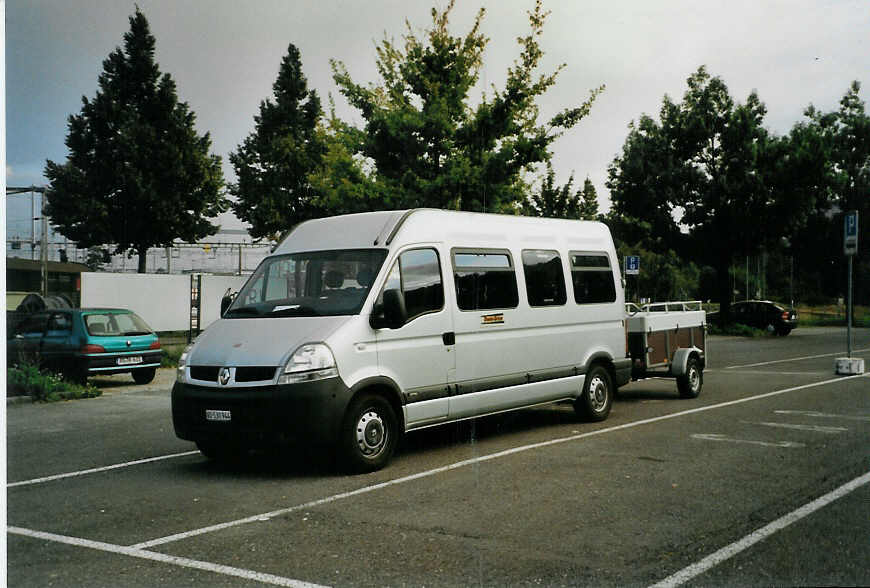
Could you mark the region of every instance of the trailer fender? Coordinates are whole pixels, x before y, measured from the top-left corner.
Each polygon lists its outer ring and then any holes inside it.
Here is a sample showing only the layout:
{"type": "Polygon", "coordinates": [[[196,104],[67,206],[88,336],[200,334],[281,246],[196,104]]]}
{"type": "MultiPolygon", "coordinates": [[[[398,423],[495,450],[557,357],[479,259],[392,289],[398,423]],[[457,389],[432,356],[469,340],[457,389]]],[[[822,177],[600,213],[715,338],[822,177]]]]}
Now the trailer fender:
{"type": "Polygon", "coordinates": [[[680,348],[675,351],[670,368],[671,375],[677,377],[685,375],[689,358],[695,355],[703,368],[704,362],[704,354],[702,350],[696,347],[691,347],[689,348],[680,348]]]}

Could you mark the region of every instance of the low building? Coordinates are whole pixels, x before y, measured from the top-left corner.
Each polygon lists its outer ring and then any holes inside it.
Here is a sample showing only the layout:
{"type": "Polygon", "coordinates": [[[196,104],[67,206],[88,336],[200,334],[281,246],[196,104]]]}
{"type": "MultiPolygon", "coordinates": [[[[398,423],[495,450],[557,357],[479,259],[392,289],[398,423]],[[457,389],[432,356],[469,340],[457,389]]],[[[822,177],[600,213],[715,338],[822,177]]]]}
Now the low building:
{"type": "MultiPolygon", "coordinates": [[[[42,266],[40,261],[14,257],[6,257],[6,310],[14,310],[29,293],[41,293],[41,270],[42,266]]],[[[87,265],[76,263],[68,263],[48,261],[47,266],[48,281],[47,288],[47,295],[65,295],[76,307],[80,302],[81,280],[81,273],[90,271],[87,265]]]]}

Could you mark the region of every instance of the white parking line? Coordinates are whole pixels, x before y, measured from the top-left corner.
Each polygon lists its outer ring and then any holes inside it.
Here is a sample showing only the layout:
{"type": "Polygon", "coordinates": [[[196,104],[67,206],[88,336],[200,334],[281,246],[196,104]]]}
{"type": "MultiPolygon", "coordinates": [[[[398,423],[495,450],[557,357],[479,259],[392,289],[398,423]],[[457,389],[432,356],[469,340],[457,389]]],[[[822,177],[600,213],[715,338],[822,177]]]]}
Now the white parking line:
{"type": "Polygon", "coordinates": [[[261,582],[274,585],[296,588],[323,588],[319,585],[284,577],[208,562],[179,557],[101,542],[37,531],[16,527],[7,527],[8,532],[17,535],[81,547],[163,563],[261,582]]]}
{"type": "Polygon", "coordinates": [[[717,551],[696,563],[689,566],[655,584],[650,588],[671,588],[683,584],[781,530],[854,491],[870,482],[870,473],[866,473],[819,498],[759,529],[739,540],[717,551]]]}
{"type": "Polygon", "coordinates": [[[766,393],[754,396],[696,408],[570,436],[517,447],[478,457],[365,487],[302,504],[176,534],[133,545],[132,548],[143,549],[245,524],[265,521],[274,517],[356,496],[468,466],[531,450],[605,434],[680,417],[735,405],[820,386],[870,376],[870,373],[864,375],[841,377],[766,393]]]}
{"type": "Polygon", "coordinates": [[[825,418],[860,421],[870,422],[870,416],[854,415],[848,415],[825,413],[814,411],[792,410],[775,410],[775,414],[797,415],[818,418],[825,418]]]}
{"type": "Polygon", "coordinates": [[[848,429],[843,427],[832,427],[817,425],[813,425],[773,422],[754,422],[742,421],[743,423],[770,427],[775,428],[782,428],[796,430],[836,434],[848,431],[848,429]]]}
{"type": "Polygon", "coordinates": [[[7,488],[44,483],[61,479],[80,476],[148,463],[180,457],[198,454],[200,451],[189,451],[179,453],[142,459],[123,463],[60,474],[22,481],[7,484],[7,488]]]}
{"type": "MultiPolygon", "coordinates": [[[[843,355],[842,351],[838,352],[800,357],[763,362],[724,367],[724,369],[735,369],[770,365],[780,363],[797,361],[843,355]]],[[[861,349],[853,350],[853,353],[857,353],[870,351],[870,348],[861,349]]]]}
{"type": "Polygon", "coordinates": [[[765,447],[786,448],[801,448],[806,446],[802,443],[785,441],[771,442],[755,440],[741,439],[731,437],[721,434],[694,434],[690,436],[695,439],[720,442],[728,442],[732,443],[756,445],[765,447]]]}

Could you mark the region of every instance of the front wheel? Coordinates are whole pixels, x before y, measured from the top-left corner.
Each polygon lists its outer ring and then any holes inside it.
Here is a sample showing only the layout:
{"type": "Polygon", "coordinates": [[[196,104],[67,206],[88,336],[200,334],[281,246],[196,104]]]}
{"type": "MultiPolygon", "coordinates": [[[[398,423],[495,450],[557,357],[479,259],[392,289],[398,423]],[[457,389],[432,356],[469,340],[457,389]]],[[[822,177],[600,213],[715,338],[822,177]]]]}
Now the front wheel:
{"type": "Polygon", "coordinates": [[[143,369],[132,370],[132,376],[135,382],[141,385],[150,383],[154,379],[156,372],[156,368],[143,368],[143,369]]]}
{"type": "Polygon", "coordinates": [[[240,460],[244,456],[245,452],[241,446],[222,442],[208,442],[196,441],[197,448],[204,456],[210,460],[218,462],[232,462],[240,460]]]}
{"type": "Polygon", "coordinates": [[[398,420],[389,402],[381,396],[373,394],[363,394],[355,399],[348,409],[341,429],[338,448],[341,458],[349,470],[359,473],[375,471],[382,468],[389,462],[398,441],[398,420]]]}
{"type": "Polygon", "coordinates": [[[591,421],[602,421],[607,418],[611,409],[614,395],[614,388],[612,379],[609,372],[604,366],[595,364],[586,375],[582,394],[574,402],[575,412],[581,417],[591,421]]]}
{"type": "Polygon", "coordinates": [[[677,376],[677,384],[680,397],[685,398],[696,398],[700,393],[703,383],[703,373],[698,360],[694,357],[690,357],[687,363],[685,375],[677,376]]]}

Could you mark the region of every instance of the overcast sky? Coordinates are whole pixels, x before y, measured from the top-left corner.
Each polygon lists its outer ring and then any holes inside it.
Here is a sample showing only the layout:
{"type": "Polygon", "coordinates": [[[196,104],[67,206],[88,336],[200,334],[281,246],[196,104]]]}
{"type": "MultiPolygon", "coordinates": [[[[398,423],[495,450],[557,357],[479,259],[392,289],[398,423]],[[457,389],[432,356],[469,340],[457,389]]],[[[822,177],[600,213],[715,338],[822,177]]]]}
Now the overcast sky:
{"type": "MultiPolygon", "coordinates": [[[[664,94],[680,100],[686,88],[686,78],[702,64],[725,81],[733,97],[741,103],[754,88],[768,108],[766,125],[779,135],[787,132],[810,103],[823,110],[833,110],[853,79],[862,82],[861,96],[866,103],[870,86],[870,1],[866,0],[631,0],[544,0],[550,12],[541,42],[545,55],[541,71],[548,74],[560,63],[567,64],[556,84],[539,102],[543,117],[583,102],[592,88],[607,84],[589,116],[552,146],[558,181],[565,182],[573,171],[576,186],[588,175],[597,189],[603,206],[607,207],[606,169],[623,147],[629,122],[645,113],[657,115],[664,94]]],[[[179,96],[196,113],[199,132],[211,132],[213,152],[223,157],[226,180],[235,180],[227,157],[252,129],[259,102],[269,95],[281,60],[291,42],[301,49],[303,72],[324,101],[332,92],[342,118],[361,122],[333,84],[329,59],[343,60],[355,81],[376,82],[375,45],[386,36],[400,40],[407,19],[418,32],[429,25],[431,6],[444,7],[447,0],[251,0],[137,0],[157,41],[156,58],[161,70],[174,78],[179,96]]],[[[43,185],[45,159],[63,162],[66,157],[67,116],[80,111],[82,95],[93,98],[104,58],[122,42],[135,3],[118,0],[6,0],[7,185],[43,185]]],[[[481,29],[489,39],[480,82],[502,88],[506,71],[520,52],[515,38],[528,32],[528,13],[535,0],[459,0],[450,21],[454,35],[466,34],[480,5],[488,9],[481,29]]],[[[12,196],[7,207],[7,235],[29,236],[30,199],[12,196]]],[[[233,229],[239,221],[225,216],[220,222],[233,229]]]]}

